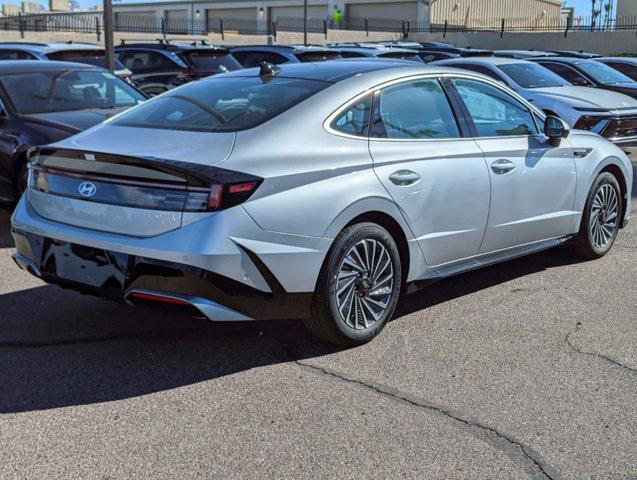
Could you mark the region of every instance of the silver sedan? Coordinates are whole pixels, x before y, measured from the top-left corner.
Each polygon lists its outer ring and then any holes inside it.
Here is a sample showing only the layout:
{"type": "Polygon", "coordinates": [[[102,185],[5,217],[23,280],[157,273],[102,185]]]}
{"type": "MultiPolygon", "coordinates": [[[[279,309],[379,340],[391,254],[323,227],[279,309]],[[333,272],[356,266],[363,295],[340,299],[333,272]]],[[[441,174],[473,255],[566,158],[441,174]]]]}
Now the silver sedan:
{"type": "Polygon", "coordinates": [[[79,135],[40,150],[33,154],[29,187],[14,213],[12,224],[17,247],[16,263],[48,282],[142,306],[159,306],[219,321],[302,317],[311,331],[326,340],[350,346],[367,342],[379,333],[391,317],[402,293],[414,292],[432,281],[569,242],[574,255],[596,259],[607,253],[629,217],[632,172],[628,158],[618,147],[591,132],[571,130],[560,118],[548,116],[501,84],[482,75],[449,68],[388,61],[343,61],[263,67],[209,78],[172,90],[79,135]]]}

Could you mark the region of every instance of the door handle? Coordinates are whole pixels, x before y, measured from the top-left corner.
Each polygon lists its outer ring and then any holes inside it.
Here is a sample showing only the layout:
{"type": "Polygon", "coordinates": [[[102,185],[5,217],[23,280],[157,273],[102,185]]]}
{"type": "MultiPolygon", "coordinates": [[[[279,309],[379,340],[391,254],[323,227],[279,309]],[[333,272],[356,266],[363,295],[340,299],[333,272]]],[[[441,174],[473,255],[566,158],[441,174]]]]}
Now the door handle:
{"type": "Polygon", "coordinates": [[[491,163],[491,168],[495,173],[499,174],[503,174],[508,173],[512,171],[516,168],[514,163],[508,160],[504,159],[500,159],[491,163]]]}
{"type": "Polygon", "coordinates": [[[400,186],[404,186],[411,185],[415,183],[420,180],[420,176],[416,173],[410,170],[400,170],[393,173],[389,176],[390,181],[396,185],[400,186]]]}

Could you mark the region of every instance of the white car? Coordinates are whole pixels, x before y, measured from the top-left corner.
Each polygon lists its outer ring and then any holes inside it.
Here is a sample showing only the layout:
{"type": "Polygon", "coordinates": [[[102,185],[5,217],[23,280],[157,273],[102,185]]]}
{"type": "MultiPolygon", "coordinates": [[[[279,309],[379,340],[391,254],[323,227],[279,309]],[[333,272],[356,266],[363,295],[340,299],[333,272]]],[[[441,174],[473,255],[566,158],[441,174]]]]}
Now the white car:
{"type": "Polygon", "coordinates": [[[616,92],[595,88],[574,86],[545,67],[529,61],[515,59],[492,57],[478,57],[438,61],[433,63],[441,66],[461,68],[486,75],[509,87],[548,115],[557,116],[564,120],[573,128],[593,131],[617,144],[628,145],[637,144],[637,99],[616,92]]]}

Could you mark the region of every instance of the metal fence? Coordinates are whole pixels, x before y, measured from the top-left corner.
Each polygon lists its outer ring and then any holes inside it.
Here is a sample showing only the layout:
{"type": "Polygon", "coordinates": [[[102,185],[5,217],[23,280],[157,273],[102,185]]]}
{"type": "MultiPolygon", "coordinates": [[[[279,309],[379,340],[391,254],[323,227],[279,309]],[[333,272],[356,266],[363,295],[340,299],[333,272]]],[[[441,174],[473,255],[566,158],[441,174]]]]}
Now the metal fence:
{"type": "MultiPolygon", "coordinates": [[[[415,33],[480,32],[498,32],[502,35],[508,32],[562,32],[566,35],[574,31],[598,31],[637,30],[637,16],[603,20],[580,17],[575,19],[550,21],[526,18],[522,19],[472,19],[463,24],[452,23],[447,21],[441,24],[432,24],[407,19],[403,20],[380,18],[361,18],[345,16],[338,25],[330,19],[308,18],[307,23],[307,33],[318,33],[326,35],[329,29],[337,29],[353,31],[398,33],[405,37],[415,33]]],[[[304,32],[304,18],[279,17],[272,21],[246,18],[185,17],[167,17],[129,13],[115,12],[114,17],[114,28],[115,32],[148,33],[163,35],[205,35],[209,33],[221,34],[268,35],[276,36],[278,32],[304,32]]],[[[68,32],[101,34],[102,12],[70,12],[21,15],[0,17],[0,30],[27,32],[68,32]]]]}

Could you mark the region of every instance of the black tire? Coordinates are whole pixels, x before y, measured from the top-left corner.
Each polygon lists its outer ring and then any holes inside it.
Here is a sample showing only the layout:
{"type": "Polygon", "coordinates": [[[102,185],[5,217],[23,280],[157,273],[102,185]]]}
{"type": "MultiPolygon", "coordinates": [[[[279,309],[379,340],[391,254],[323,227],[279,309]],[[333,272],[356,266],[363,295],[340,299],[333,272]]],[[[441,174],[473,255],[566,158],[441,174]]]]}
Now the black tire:
{"type": "Polygon", "coordinates": [[[603,257],[612,247],[617,236],[621,222],[623,218],[623,206],[620,186],[615,176],[608,172],[603,172],[597,176],[589,192],[583,213],[579,232],[573,243],[575,253],[582,258],[587,259],[595,259],[603,257]],[[596,242],[593,227],[591,221],[591,217],[599,223],[605,218],[601,211],[608,211],[603,209],[597,213],[594,213],[600,209],[593,205],[596,197],[601,188],[611,188],[614,192],[616,197],[617,207],[614,226],[611,230],[611,234],[606,243],[602,245],[596,242]]]}
{"type": "MultiPolygon", "coordinates": [[[[346,346],[360,345],[368,342],[378,335],[392,316],[400,296],[402,277],[400,253],[393,238],[385,229],[374,223],[360,223],[349,226],[338,235],[329,251],[319,276],[311,308],[311,317],[304,321],[307,329],[316,336],[328,342],[346,346]],[[354,325],[348,324],[343,315],[338,311],[337,288],[339,272],[342,267],[342,263],[353,247],[366,248],[360,244],[363,240],[367,241],[366,245],[371,253],[373,248],[375,254],[382,255],[391,261],[376,262],[379,265],[388,263],[383,275],[378,277],[379,281],[392,273],[391,292],[382,297],[382,303],[387,307],[374,313],[380,316],[376,319],[372,318],[372,313],[366,310],[366,319],[350,311],[345,315],[354,325]],[[373,321],[368,327],[365,322],[368,318],[373,321]]],[[[364,302],[355,298],[365,298],[365,305],[370,306],[369,299],[378,300],[378,295],[372,295],[373,272],[359,272],[352,269],[350,273],[354,278],[355,285],[350,293],[352,300],[346,303],[365,309],[364,302]]],[[[390,282],[386,282],[381,290],[389,289],[390,282]]],[[[373,292],[379,292],[380,285],[373,292]]]]}

